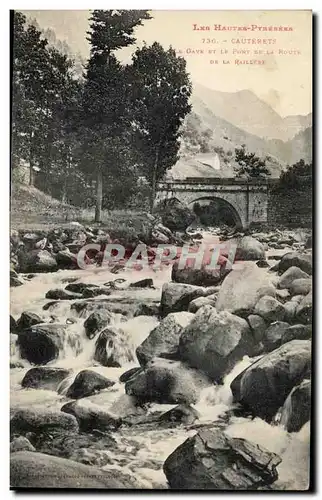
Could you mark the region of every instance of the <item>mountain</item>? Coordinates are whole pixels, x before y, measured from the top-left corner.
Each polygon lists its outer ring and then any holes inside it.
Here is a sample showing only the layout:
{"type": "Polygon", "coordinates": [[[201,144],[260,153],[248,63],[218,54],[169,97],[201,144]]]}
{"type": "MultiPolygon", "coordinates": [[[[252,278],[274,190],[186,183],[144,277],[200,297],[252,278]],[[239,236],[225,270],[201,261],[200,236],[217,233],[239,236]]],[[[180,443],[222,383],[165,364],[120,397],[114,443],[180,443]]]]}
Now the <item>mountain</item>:
{"type": "Polygon", "coordinates": [[[193,86],[193,92],[191,100],[195,112],[199,113],[199,110],[205,106],[217,116],[244,130],[249,133],[267,139],[279,139],[286,141],[293,138],[297,133],[311,125],[312,115],[303,115],[289,116],[282,118],[272,107],[249,90],[244,90],[236,92],[223,92],[210,89],[202,85],[195,83],[193,86]]]}

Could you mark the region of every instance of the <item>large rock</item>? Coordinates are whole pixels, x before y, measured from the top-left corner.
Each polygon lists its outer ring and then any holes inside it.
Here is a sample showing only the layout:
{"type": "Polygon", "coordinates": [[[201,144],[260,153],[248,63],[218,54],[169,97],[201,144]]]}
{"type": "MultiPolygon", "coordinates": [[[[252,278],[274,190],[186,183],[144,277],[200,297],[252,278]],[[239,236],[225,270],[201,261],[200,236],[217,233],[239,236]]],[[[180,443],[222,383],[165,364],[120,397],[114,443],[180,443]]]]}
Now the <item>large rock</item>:
{"type": "Polygon", "coordinates": [[[21,315],[17,322],[17,330],[20,331],[24,330],[24,329],[32,327],[32,326],[43,322],[43,320],[36,314],[32,312],[26,311],[21,314],[21,315]]]}
{"type": "Polygon", "coordinates": [[[18,260],[19,258],[19,268],[21,272],[26,273],[30,273],[53,272],[57,270],[57,263],[54,257],[46,250],[31,250],[33,251],[19,253],[18,260]]]}
{"type": "Polygon", "coordinates": [[[136,350],[137,359],[141,365],[144,365],[153,358],[158,357],[170,358],[176,357],[179,345],[179,338],[182,331],[190,322],[194,316],[192,313],[186,312],[179,312],[177,313],[171,313],[163,319],[157,327],[153,329],[149,335],[139,347],[136,350]]]}
{"type": "Polygon", "coordinates": [[[294,296],[299,295],[307,295],[312,289],[312,282],[311,278],[298,278],[300,279],[295,279],[292,283],[289,288],[290,293],[294,296]]]}
{"type": "Polygon", "coordinates": [[[175,422],[181,424],[187,425],[191,425],[199,419],[200,415],[198,411],[190,405],[181,404],[160,415],[159,420],[162,422],[168,422],[173,423],[175,422]]]}
{"type": "Polygon", "coordinates": [[[125,383],[125,390],[128,395],[135,396],[141,403],[148,402],[153,402],[171,404],[183,403],[188,404],[195,404],[199,399],[201,390],[210,385],[210,381],[203,375],[196,370],[189,368],[179,361],[173,361],[161,358],[155,358],[147,364],[144,370],[133,377],[125,383]]]}
{"type": "Polygon", "coordinates": [[[293,281],[300,278],[309,278],[309,275],[303,271],[298,267],[294,266],[291,266],[283,273],[278,282],[278,287],[281,289],[289,289],[293,281]]]}
{"type": "Polygon", "coordinates": [[[120,367],[129,362],[135,361],[135,357],[130,344],[130,340],[128,334],[119,328],[111,326],[103,330],[99,335],[96,341],[95,346],[94,359],[104,366],[113,367],[120,367]]]}
{"type": "Polygon", "coordinates": [[[171,489],[182,490],[254,490],[272,483],[277,480],[278,476],[276,468],[281,461],[280,457],[251,442],[244,439],[228,437],[219,429],[200,430],[195,436],[189,438],[174,451],[165,461],[163,469],[171,489]]]}
{"type": "Polygon", "coordinates": [[[258,315],[268,322],[277,321],[283,321],[285,315],[285,311],[283,305],[279,301],[274,298],[270,296],[264,295],[266,296],[261,297],[257,303],[254,309],[254,314],[258,315]]]}
{"type": "Polygon", "coordinates": [[[10,431],[11,435],[19,434],[25,434],[29,432],[37,432],[35,433],[48,432],[46,433],[61,431],[63,430],[73,432],[78,432],[78,425],[76,419],[71,415],[66,415],[58,411],[21,408],[13,410],[10,422],[10,431]]]}
{"type": "Polygon", "coordinates": [[[312,255],[308,254],[301,254],[294,252],[287,252],[278,263],[278,269],[280,272],[284,272],[291,267],[294,266],[299,268],[306,273],[310,275],[312,274],[312,255]]]}
{"type": "Polygon", "coordinates": [[[311,381],[305,378],[299,386],[294,387],[288,396],[282,408],[281,415],[280,424],[285,427],[288,432],[298,432],[306,422],[310,421],[311,409],[311,381]]]}
{"type": "Polygon", "coordinates": [[[65,290],[69,291],[74,293],[83,294],[84,291],[88,289],[97,288],[98,286],[94,284],[82,283],[83,282],[79,282],[75,283],[69,283],[65,288],[65,290]]]}
{"type": "Polygon", "coordinates": [[[64,379],[70,375],[71,370],[63,368],[43,366],[31,368],[25,375],[21,383],[22,387],[27,388],[40,389],[53,390],[57,390],[58,386],[64,379]]]}
{"type": "Polygon", "coordinates": [[[51,289],[46,293],[45,297],[49,299],[58,300],[73,300],[82,298],[82,295],[77,293],[72,292],[62,289],[51,289]]]}
{"type": "Polygon", "coordinates": [[[121,424],[121,418],[106,410],[101,406],[95,404],[87,400],[79,400],[66,403],[61,409],[61,414],[63,415],[67,414],[77,419],[80,431],[85,432],[96,430],[104,431],[117,429],[121,424]]]}
{"type": "Polygon", "coordinates": [[[51,323],[44,323],[35,325],[28,329],[26,329],[19,333],[17,343],[20,350],[21,357],[28,360],[31,364],[47,364],[48,362],[58,358],[59,354],[64,351],[67,343],[73,349],[76,355],[81,352],[81,344],[79,335],[74,332],[68,332],[66,325],[51,323]]]}
{"type": "Polygon", "coordinates": [[[244,314],[247,315],[252,313],[255,306],[259,299],[264,295],[275,296],[275,289],[268,275],[258,268],[254,262],[245,262],[240,268],[234,269],[225,279],[219,290],[216,305],[216,310],[221,311],[226,310],[232,313],[244,314]]]}
{"type": "Polygon", "coordinates": [[[240,261],[238,260],[247,261],[256,261],[261,260],[259,261],[265,260],[265,250],[263,244],[254,238],[250,236],[245,236],[237,240],[230,240],[237,245],[235,260],[240,261]]]}
{"type": "Polygon", "coordinates": [[[304,324],[308,324],[312,323],[312,313],[313,301],[312,292],[309,292],[299,303],[296,308],[295,317],[296,315],[296,320],[300,323],[304,324]]]}
{"type": "Polygon", "coordinates": [[[18,436],[11,441],[10,446],[10,453],[12,453],[20,451],[36,451],[34,447],[26,437],[22,436],[18,436]]]}
{"type": "Polygon", "coordinates": [[[115,382],[108,379],[104,376],[92,370],[85,369],[78,373],[73,382],[67,391],[66,396],[72,399],[78,399],[83,398],[89,396],[109,387],[113,386],[115,382]]]}
{"type": "Polygon", "coordinates": [[[312,335],[312,329],[311,325],[307,325],[297,324],[288,327],[283,334],[282,340],[282,344],[296,339],[299,340],[307,340],[311,339],[312,335]]]}
{"type": "Polygon", "coordinates": [[[106,327],[111,322],[112,314],[106,310],[102,309],[91,314],[89,316],[84,323],[84,327],[86,335],[90,340],[95,337],[99,331],[106,327]]]}
{"type": "Polygon", "coordinates": [[[311,366],[311,341],[293,340],[264,356],[241,373],[231,384],[231,388],[235,402],[239,402],[256,415],[265,420],[271,421],[279,409],[283,404],[289,392],[305,378],[310,374],[311,366]]]}
{"type": "Polygon", "coordinates": [[[197,218],[193,211],[186,206],[181,203],[177,200],[173,199],[161,204],[157,209],[160,214],[162,218],[162,223],[168,228],[172,231],[185,231],[188,226],[197,218]]]}
{"type": "Polygon", "coordinates": [[[170,313],[185,311],[188,311],[189,303],[196,298],[205,296],[205,291],[203,287],[196,286],[187,284],[175,283],[165,283],[162,288],[161,302],[160,309],[161,316],[165,316],[170,313]]]}
{"type": "Polygon", "coordinates": [[[281,321],[278,321],[271,323],[265,332],[262,341],[264,346],[265,352],[270,352],[281,346],[283,342],[283,338],[286,331],[290,325],[288,323],[281,321]]]}
{"type": "Polygon", "coordinates": [[[250,315],[246,318],[250,326],[256,343],[262,342],[267,326],[266,322],[260,316],[256,315],[250,315]]]}
{"type": "Polygon", "coordinates": [[[78,269],[77,259],[77,255],[71,252],[67,249],[65,250],[59,250],[55,256],[57,264],[60,270],[61,269],[78,269]]]}
{"type": "Polygon", "coordinates": [[[215,307],[216,306],[217,298],[217,294],[211,294],[211,295],[204,297],[200,297],[195,299],[190,302],[188,308],[188,312],[195,313],[202,307],[206,305],[211,305],[209,306],[215,307]]]}
{"type": "Polygon", "coordinates": [[[180,264],[180,259],[173,264],[171,278],[175,282],[199,286],[215,286],[221,283],[225,277],[231,270],[232,266],[228,259],[222,255],[219,256],[217,266],[210,266],[211,258],[211,253],[205,256],[199,269],[194,260],[190,259],[188,260],[183,268],[179,268],[180,264]]]}
{"type": "Polygon", "coordinates": [[[181,335],[179,347],[181,359],[189,363],[191,366],[203,371],[214,380],[218,382],[222,380],[223,376],[231,370],[238,360],[242,359],[244,355],[253,353],[254,345],[254,340],[248,324],[245,320],[226,311],[219,312],[211,306],[205,306],[199,309],[191,323],[184,329],[181,335]]]}
{"type": "Polygon", "coordinates": [[[104,471],[96,467],[86,465],[70,460],[41,453],[25,451],[12,453],[10,460],[10,484],[11,488],[37,488],[44,489],[48,488],[84,489],[126,489],[131,487],[132,483],[124,479],[118,480],[118,471],[104,471]]]}

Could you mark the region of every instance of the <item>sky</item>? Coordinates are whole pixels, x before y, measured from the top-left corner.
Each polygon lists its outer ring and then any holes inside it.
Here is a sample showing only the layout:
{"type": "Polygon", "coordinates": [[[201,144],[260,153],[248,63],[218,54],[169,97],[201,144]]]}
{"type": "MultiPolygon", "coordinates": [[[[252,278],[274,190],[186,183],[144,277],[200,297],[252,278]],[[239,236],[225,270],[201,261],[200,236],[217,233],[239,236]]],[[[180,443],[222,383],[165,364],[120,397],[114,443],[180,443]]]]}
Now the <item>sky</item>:
{"type": "MultiPolygon", "coordinates": [[[[248,11],[209,11],[159,10],[151,12],[153,19],[145,22],[143,26],[136,29],[137,45],[150,44],[157,41],[167,48],[171,45],[187,60],[187,69],[191,76],[192,81],[213,89],[225,92],[233,92],[246,89],[251,90],[259,97],[267,102],[282,116],[300,114],[304,115],[312,111],[312,55],[311,10],[248,11]],[[215,25],[237,27],[238,30],[214,30],[215,25]],[[288,28],[282,31],[264,31],[264,27],[276,27],[288,28]],[[238,29],[244,26],[253,26],[247,31],[238,29]],[[236,59],[240,61],[253,61],[252,65],[242,62],[236,63],[236,59]],[[259,54],[254,52],[261,50],[266,53],[259,54]],[[210,30],[200,29],[209,25],[210,30]]],[[[58,39],[65,40],[74,52],[80,52],[86,59],[89,54],[89,45],[86,39],[86,32],[89,28],[89,11],[81,10],[44,10],[40,11],[23,11],[26,15],[35,18],[41,27],[54,29],[58,39]]],[[[130,62],[130,56],[135,47],[131,47],[120,52],[118,57],[125,62],[130,62]]]]}

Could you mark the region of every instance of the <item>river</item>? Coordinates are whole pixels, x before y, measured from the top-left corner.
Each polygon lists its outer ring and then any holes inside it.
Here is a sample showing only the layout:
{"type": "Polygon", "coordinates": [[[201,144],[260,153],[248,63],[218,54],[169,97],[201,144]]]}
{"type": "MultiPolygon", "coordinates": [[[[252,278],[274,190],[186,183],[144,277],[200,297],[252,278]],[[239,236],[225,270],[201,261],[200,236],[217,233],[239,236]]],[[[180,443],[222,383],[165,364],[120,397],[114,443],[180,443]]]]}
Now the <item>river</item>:
{"type": "MultiPolygon", "coordinates": [[[[67,327],[71,330],[82,331],[83,352],[77,356],[66,346],[59,359],[51,363],[54,366],[72,368],[75,375],[84,368],[90,368],[117,382],[112,388],[85,399],[108,408],[125,395],[124,384],[119,383],[119,376],[131,367],[138,366],[138,362],[128,363],[120,368],[108,368],[100,366],[93,360],[94,339],[87,339],[83,327],[84,318],[80,318],[70,308],[72,301],[61,301],[58,305],[45,312],[42,308],[49,301],[44,296],[49,289],[64,287],[68,279],[77,279],[85,283],[103,284],[118,278],[133,281],[149,277],[153,278],[155,289],[121,289],[113,292],[113,298],[131,298],[139,303],[147,299],[160,300],[162,284],[171,280],[170,269],[156,271],[123,271],[116,275],[109,272],[107,268],[88,267],[84,270],[71,271],[67,270],[37,275],[24,285],[11,289],[11,313],[16,320],[23,311],[30,311],[38,314],[47,322],[53,314],[58,322],[65,323],[67,318],[74,318],[75,322],[67,327]]],[[[96,455],[92,457],[92,463],[104,469],[117,469],[136,476],[144,488],[164,489],[168,487],[162,468],[163,462],[178,445],[197,432],[196,426],[187,427],[183,425],[173,428],[142,428],[135,426],[128,428],[123,427],[111,434],[119,445],[114,449],[96,451],[96,455]]],[[[309,450],[310,427],[308,423],[298,433],[288,434],[282,427],[270,425],[258,418],[252,419],[230,417],[226,432],[233,436],[246,438],[280,455],[283,460],[278,467],[279,477],[275,488],[282,489],[306,489],[308,484],[309,450]]],[[[11,408],[19,407],[59,409],[69,400],[62,394],[49,390],[21,389],[21,382],[30,365],[25,360],[21,360],[13,342],[11,353],[11,361],[20,361],[23,367],[10,369],[11,408]]],[[[252,361],[245,357],[226,377],[222,386],[213,386],[201,392],[199,402],[194,406],[200,413],[199,425],[220,422],[222,417],[232,406],[232,395],[229,387],[232,380],[252,361]]],[[[144,340],[158,323],[156,317],[140,316],[125,320],[120,313],[114,319],[115,325],[120,325],[124,331],[128,333],[128,341],[134,356],[136,347],[144,340]]],[[[166,410],[176,406],[152,404],[149,411],[166,410]]],[[[82,449],[84,454],[93,452],[82,449]]]]}

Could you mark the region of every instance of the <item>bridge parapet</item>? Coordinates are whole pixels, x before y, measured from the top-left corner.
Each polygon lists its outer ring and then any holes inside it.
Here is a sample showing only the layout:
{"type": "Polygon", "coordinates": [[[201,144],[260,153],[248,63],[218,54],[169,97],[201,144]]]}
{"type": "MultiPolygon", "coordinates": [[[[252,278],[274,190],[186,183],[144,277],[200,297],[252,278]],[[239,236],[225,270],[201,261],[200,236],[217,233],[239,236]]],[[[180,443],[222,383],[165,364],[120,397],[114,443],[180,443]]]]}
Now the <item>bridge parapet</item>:
{"type": "Polygon", "coordinates": [[[159,182],[157,191],[156,204],[163,200],[174,198],[186,205],[190,206],[197,202],[204,204],[215,199],[219,199],[226,203],[237,216],[238,220],[238,224],[244,228],[248,227],[250,223],[263,222],[267,222],[267,216],[268,194],[270,186],[276,184],[279,179],[250,179],[250,180],[231,178],[186,178],[159,182]]]}

